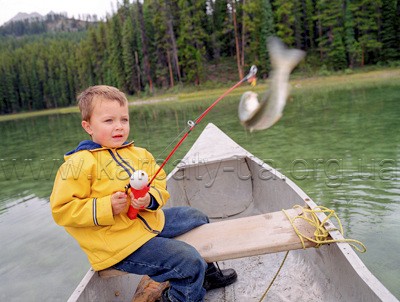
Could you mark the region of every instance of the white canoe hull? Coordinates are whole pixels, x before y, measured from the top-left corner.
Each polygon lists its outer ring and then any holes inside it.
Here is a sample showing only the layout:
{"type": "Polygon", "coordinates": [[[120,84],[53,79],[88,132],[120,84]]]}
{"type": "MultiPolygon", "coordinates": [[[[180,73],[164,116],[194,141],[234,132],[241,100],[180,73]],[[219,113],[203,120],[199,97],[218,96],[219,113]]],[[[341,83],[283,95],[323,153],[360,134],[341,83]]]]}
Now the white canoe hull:
{"type": "MultiPolygon", "coordinates": [[[[168,206],[190,206],[198,208],[207,214],[212,220],[231,219],[289,209],[296,205],[307,205],[313,209],[316,205],[297,185],[235,143],[214,125],[209,124],[175,170],[170,173],[167,184],[171,197],[168,206]]],[[[347,243],[325,245],[322,248],[290,251],[281,271],[268,292],[266,301],[398,301],[370,272],[347,243]]],[[[219,263],[221,267],[234,267],[238,273],[238,281],[232,286],[208,292],[205,301],[233,301],[246,302],[259,301],[271,282],[282,263],[285,252],[224,261],[219,263]]],[[[90,269],[68,301],[131,301],[141,276],[127,275],[110,278],[100,278],[96,272],[90,269]]],[[[342,239],[340,232],[334,231],[330,233],[332,238],[342,239]]],[[[321,220],[325,217],[322,213],[321,220]]]]}

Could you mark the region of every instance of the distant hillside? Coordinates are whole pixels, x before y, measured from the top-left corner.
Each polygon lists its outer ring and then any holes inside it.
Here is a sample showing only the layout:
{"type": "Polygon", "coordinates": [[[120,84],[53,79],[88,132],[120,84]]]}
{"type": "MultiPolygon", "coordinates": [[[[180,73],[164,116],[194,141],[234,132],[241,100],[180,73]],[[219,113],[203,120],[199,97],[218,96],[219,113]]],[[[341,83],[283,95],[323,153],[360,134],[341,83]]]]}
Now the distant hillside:
{"type": "Polygon", "coordinates": [[[5,25],[6,25],[12,22],[15,22],[27,20],[33,20],[38,21],[44,19],[44,16],[36,12],[30,13],[19,12],[19,13],[4,24],[5,25]]]}
{"type": "Polygon", "coordinates": [[[96,16],[87,15],[85,20],[79,20],[72,18],[68,18],[66,14],[58,14],[51,12],[44,16],[37,13],[33,13],[29,14],[25,13],[19,13],[9,21],[0,27],[0,36],[12,36],[17,37],[27,35],[33,35],[52,32],[77,32],[86,30],[89,26],[98,21],[96,16]]]}

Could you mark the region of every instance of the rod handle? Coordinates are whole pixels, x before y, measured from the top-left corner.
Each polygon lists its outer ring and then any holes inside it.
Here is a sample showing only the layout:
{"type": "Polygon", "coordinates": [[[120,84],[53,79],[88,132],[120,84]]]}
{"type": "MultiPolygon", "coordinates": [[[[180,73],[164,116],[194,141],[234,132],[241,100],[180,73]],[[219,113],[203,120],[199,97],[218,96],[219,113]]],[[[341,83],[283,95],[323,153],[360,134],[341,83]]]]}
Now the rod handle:
{"type": "MultiPolygon", "coordinates": [[[[139,190],[137,190],[131,187],[131,191],[136,199],[140,198],[145,196],[148,191],[149,191],[150,187],[146,185],[145,187],[139,190]]],[[[138,213],[140,209],[137,209],[130,205],[129,208],[127,215],[130,220],[136,219],[138,213]]]]}

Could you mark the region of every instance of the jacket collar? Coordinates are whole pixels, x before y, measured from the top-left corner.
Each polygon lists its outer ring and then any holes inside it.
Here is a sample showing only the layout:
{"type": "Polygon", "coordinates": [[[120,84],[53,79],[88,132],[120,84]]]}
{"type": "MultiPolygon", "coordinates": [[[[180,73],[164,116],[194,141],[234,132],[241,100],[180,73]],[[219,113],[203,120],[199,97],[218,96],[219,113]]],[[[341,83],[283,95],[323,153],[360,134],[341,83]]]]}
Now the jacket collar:
{"type": "MultiPolygon", "coordinates": [[[[77,152],[85,150],[92,151],[100,149],[110,149],[105,147],[104,147],[90,140],[83,140],[85,141],[81,141],[75,149],[70,151],[65,154],[66,156],[71,155],[77,152]]],[[[134,142],[126,142],[120,147],[124,147],[132,144],[134,142]]]]}

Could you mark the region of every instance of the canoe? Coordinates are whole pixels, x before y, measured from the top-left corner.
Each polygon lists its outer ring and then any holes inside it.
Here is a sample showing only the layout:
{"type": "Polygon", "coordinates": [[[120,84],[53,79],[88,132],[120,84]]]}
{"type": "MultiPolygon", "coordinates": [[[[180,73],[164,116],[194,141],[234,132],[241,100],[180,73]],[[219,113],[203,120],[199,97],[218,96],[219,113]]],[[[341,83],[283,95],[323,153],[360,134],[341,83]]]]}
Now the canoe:
{"type": "MultiPolygon", "coordinates": [[[[243,229],[246,229],[246,219],[253,220],[257,217],[267,217],[268,213],[276,213],[284,209],[291,209],[296,205],[306,206],[313,209],[317,206],[310,197],[289,179],[240,146],[213,124],[208,124],[186,155],[168,177],[167,186],[171,196],[168,206],[190,206],[200,209],[208,215],[213,223],[232,221],[243,223],[243,229]]],[[[237,247],[248,252],[218,262],[221,267],[232,267],[238,272],[238,282],[225,288],[209,291],[204,301],[233,301],[246,302],[259,301],[267,293],[264,301],[398,301],[366,267],[348,243],[334,243],[316,248],[296,249],[286,253],[283,249],[272,252],[253,249],[250,242],[247,247],[237,247]]],[[[142,276],[127,274],[108,278],[100,277],[99,273],[90,269],[71,296],[68,301],[131,301],[142,276]]],[[[333,228],[329,233],[332,239],[343,239],[342,234],[333,228]]],[[[327,217],[322,212],[317,215],[321,221],[327,217]]],[[[266,235],[265,242],[272,240],[266,235]]],[[[328,220],[326,224],[336,224],[328,220]]],[[[259,231],[254,228],[254,235],[259,231]]]]}

